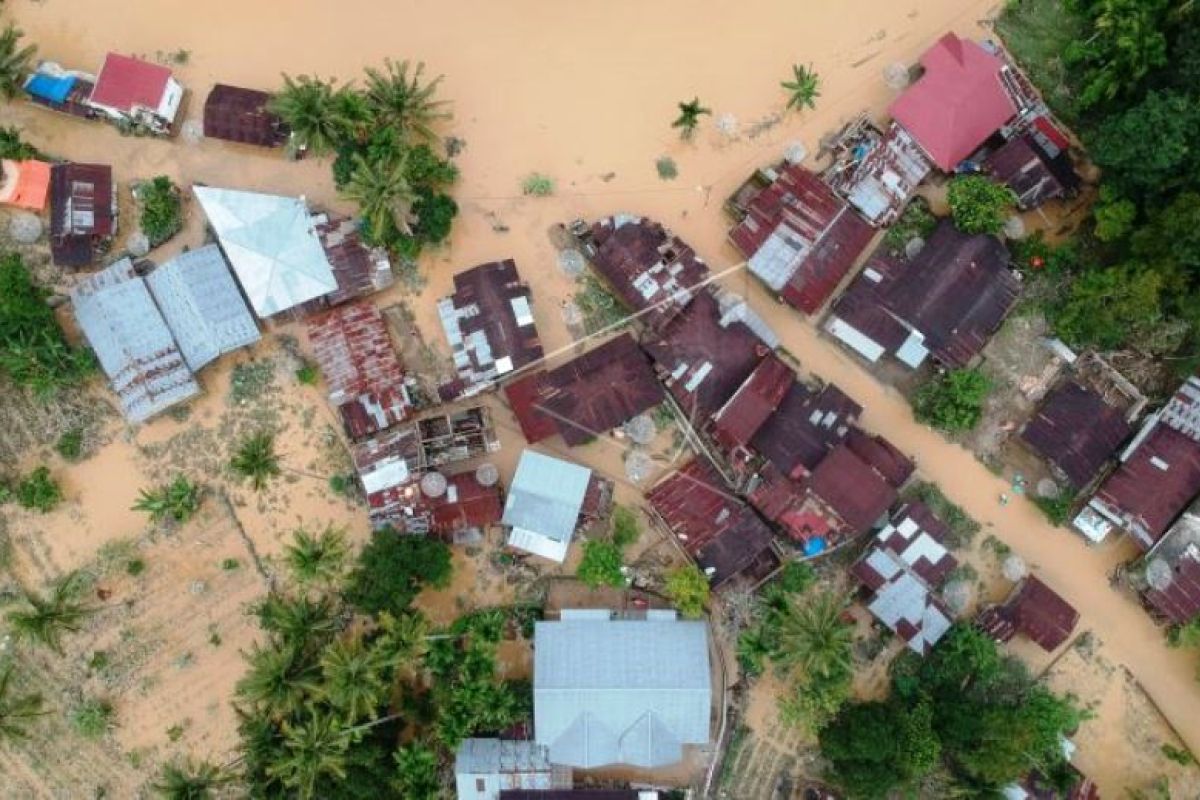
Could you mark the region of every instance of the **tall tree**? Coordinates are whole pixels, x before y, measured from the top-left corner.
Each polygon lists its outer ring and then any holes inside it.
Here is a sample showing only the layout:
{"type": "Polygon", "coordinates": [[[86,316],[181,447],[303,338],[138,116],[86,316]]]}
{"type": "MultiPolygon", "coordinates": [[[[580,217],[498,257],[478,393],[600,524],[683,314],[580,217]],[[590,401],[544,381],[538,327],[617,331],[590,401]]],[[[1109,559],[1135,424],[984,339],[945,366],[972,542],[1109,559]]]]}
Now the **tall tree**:
{"type": "Polygon", "coordinates": [[[269,107],[290,129],[298,146],[305,147],[315,155],[325,155],[336,149],[338,145],[354,138],[362,122],[363,107],[350,96],[352,92],[346,87],[337,88],[333,81],[305,75],[294,78],[284,74],[284,88],[272,97],[269,107]]]}
{"type": "Polygon", "coordinates": [[[315,662],[309,655],[292,646],[256,646],[246,657],[249,664],[248,670],[236,687],[237,696],[272,719],[281,720],[294,716],[307,707],[319,683],[319,671],[315,662]]]}
{"type": "Polygon", "coordinates": [[[1081,70],[1081,89],[1078,101],[1080,108],[1087,109],[1132,93],[1139,87],[1151,71],[1167,63],[1167,38],[1173,6],[1183,7],[1187,1],[1159,0],[1068,0],[1067,9],[1085,20],[1090,29],[1090,35],[1073,42],[1063,55],[1066,65],[1081,70]]]}
{"type": "Polygon", "coordinates": [[[409,61],[394,62],[388,58],[384,70],[366,68],[366,100],[377,125],[395,127],[405,138],[431,140],[436,138],[432,125],[449,117],[448,102],[434,99],[443,76],[439,75],[427,83],[423,81],[424,62],[418,62],[410,72],[409,61]]]}
{"type": "Polygon", "coordinates": [[[686,140],[692,138],[699,124],[701,116],[712,114],[711,109],[704,107],[696,96],[692,101],[678,103],[679,115],[672,123],[672,127],[680,130],[681,137],[686,140]]]}
{"type": "Polygon", "coordinates": [[[332,584],[340,577],[343,571],[348,553],[345,531],[332,525],[328,525],[316,535],[301,527],[294,532],[293,543],[285,547],[285,561],[294,578],[301,584],[332,584]]]}
{"type": "Polygon", "coordinates": [[[279,457],[275,449],[274,435],[268,432],[259,432],[242,440],[230,461],[230,465],[234,472],[250,480],[251,485],[257,492],[265,489],[271,478],[277,477],[281,472],[279,457]]]}
{"type": "Polygon", "coordinates": [[[254,611],[263,629],[275,635],[283,645],[307,651],[324,642],[336,629],[335,610],[331,601],[324,597],[292,596],[271,592],[255,606],[254,611]]]}
{"type": "Polygon", "coordinates": [[[313,712],[299,723],[284,722],[282,726],[283,736],[283,756],[268,767],[268,772],[280,779],[284,785],[293,789],[301,800],[312,800],[319,780],[326,778],[345,778],[351,737],[336,717],[313,712]]]}
{"type": "Polygon", "coordinates": [[[15,683],[15,664],[9,663],[0,670],[0,743],[28,738],[27,725],[32,719],[45,714],[43,696],[39,693],[20,693],[15,683]]]}
{"type": "Polygon", "coordinates": [[[851,671],[851,651],[853,628],[843,618],[846,606],[845,599],[834,592],[820,592],[793,597],[778,618],[775,629],[774,661],[785,669],[801,675],[837,676],[851,671]]]}
{"type": "Polygon", "coordinates": [[[162,800],[210,800],[216,796],[216,790],[232,782],[234,777],[212,763],[205,761],[194,761],[189,759],[184,762],[173,762],[164,766],[158,779],[153,785],[154,790],[162,800]]]}
{"type": "Polygon", "coordinates": [[[349,723],[371,717],[386,699],[388,687],[384,680],[385,665],[377,652],[366,647],[360,635],[353,635],[334,642],[326,647],[321,656],[320,662],[323,678],[319,691],[320,696],[345,717],[345,721],[349,723]]]}
{"type": "Polygon", "coordinates": [[[788,91],[789,97],[786,107],[790,110],[801,110],[806,107],[811,109],[815,108],[815,99],[820,96],[820,77],[810,66],[792,65],[793,75],[792,80],[781,82],[781,87],[788,91]]]}
{"type": "Polygon", "coordinates": [[[77,632],[81,628],[83,620],[96,610],[80,601],[81,574],[74,571],[56,581],[47,596],[28,589],[23,590],[25,606],[8,612],[7,619],[17,637],[30,639],[51,648],[55,652],[62,656],[62,636],[67,632],[77,632]]]}
{"type": "Polygon", "coordinates": [[[369,161],[359,153],[354,155],[354,168],[346,185],[342,190],[343,197],[356,203],[370,239],[377,243],[386,243],[396,233],[412,236],[412,226],[416,221],[413,209],[419,196],[408,180],[407,169],[408,151],[404,151],[402,155],[393,161],[369,161]]]}
{"type": "Polygon", "coordinates": [[[36,45],[21,45],[22,31],[9,22],[0,34],[0,95],[10,101],[19,95],[25,78],[30,69],[30,63],[36,51],[36,45]]]}

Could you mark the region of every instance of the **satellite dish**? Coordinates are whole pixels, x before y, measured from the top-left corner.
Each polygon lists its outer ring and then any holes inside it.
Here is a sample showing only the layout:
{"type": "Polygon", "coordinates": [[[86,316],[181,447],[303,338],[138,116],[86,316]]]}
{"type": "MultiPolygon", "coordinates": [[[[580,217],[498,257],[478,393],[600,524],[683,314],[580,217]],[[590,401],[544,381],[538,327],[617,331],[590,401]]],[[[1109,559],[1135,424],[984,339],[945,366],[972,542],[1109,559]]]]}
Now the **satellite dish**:
{"type": "Polygon", "coordinates": [[[562,307],[562,316],[565,324],[571,327],[577,327],[582,325],[584,320],[582,312],[578,305],[572,301],[568,301],[562,307]]]}
{"type": "Polygon", "coordinates": [[[653,469],[653,463],[651,457],[645,452],[641,450],[632,450],[627,455],[625,459],[625,468],[626,476],[632,481],[636,483],[645,480],[650,474],[653,469]]]}
{"type": "Polygon", "coordinates": [[[1028,573],[1027,565],[1021,557],[1015,554],[1010,554],[1004,561],[1002,565],[1002,573],[1007,580],[1014,583],[1019,581],[1025,577],[1028,573]]]}
{"type": "Polygon", "coordinates": [[[42,220],[35,215],[26,213],[18,213],[13,216],[9,225],[9,233],[12,239],[20,244],[33,244],[41,238],[44,228],[42,220]]]}
{"type": "Polygon", "coordinates": [[[1151,588],[1160,591],[1164,591],[1168,589],[1172,583],[1173,577],[1172,569],[1164,559],[1160,557],[1155,557],[1147,563],[1145,574],[1147,582],[1151,588]]]}
{"type": "Polygon", "coordinates": [[[737,137],[739,130],[739,124],[736,116],[731,113],[724,113],[716,120],[716,129],[724,136],[731,139],[737,137]]]}
{"type": "Polygon", "coordinates": [[[431,498],[436,498],[442,496],[447,491],[447,480],[444,475],[436,471],[426,473],[421,479],[420,486],[422,493],[431,498]]]}
{"type": "Polygon", "coordinates": [[[181,128],[180,134],[184,141],[193,145],[199,144],[204,139],[203,126],[202,121],[193,119],[185,122],[181,128]]]}
{"type": "Polygon", "coordinates": [[[905,244],[905,255],[910,260],[916,257],[923,249],[925,245],[924,239],[916,235],[905,244]]]}
{"type": "Polygon", "coordinates": [[[653,420],[648,414],[639,414],[624,424],[624,431],[635,444],[648,444],[655,438],[657,431],[653,420]]]}
{"type": "Polygon", "coordinates": [[[790,164],[799,164],[804,161],[808,153],[806,146],[801,141],[794,141],[787,146],[784,155],[785,160],[790,164]]]}
{"type": "Polygon", "coordinates": [[[964,580],[958,580],[948,583],[943,591],[943,597],[950,610],[957,615],[963,613],[971,602],[973,591],[971,584],[964,580]]]}
{"type": "Polygon", "coordinates": [[[1010,239],[1022,239],[1026,234],[1026,227],[1022,218],[1018,215],[1013,215],[1008,218],[1004,224],[1003,231],[1006,237],[1010,239]]]}
{"type": "Polygon", "coordinates": [[[584,271],[586,264],[584,257],[578,250],[568,248],[560,251],[558,255],[558,264],[564,273],[570,277],[575,278],[579,277],[584,271]]]}
{"type": "Polygon", "coordinates": [[[1053,499],[1059,497],[1061,493],[1061,489],[1056,482],[1049,478],[1043,478],[1037,483],[1036,488],[1037,495],[1044,498],[1053,499]]]}
{"type": "Polygon", "coordinates": [[[488,463],[483,463],[476,469],[475,476],[476,480],[481,486],[488,487],[496,485],[499,480],[499,473],[498,469],[494,464],[488,463]]]}
{"type": "Polygon", "coordinates": [[[893,62],[883,69],[883,74],[884,80],[888,87],[897,90],[905,89],[910,83],[910,73],[908,68],[905,64],[898,62],[893,62]]]}

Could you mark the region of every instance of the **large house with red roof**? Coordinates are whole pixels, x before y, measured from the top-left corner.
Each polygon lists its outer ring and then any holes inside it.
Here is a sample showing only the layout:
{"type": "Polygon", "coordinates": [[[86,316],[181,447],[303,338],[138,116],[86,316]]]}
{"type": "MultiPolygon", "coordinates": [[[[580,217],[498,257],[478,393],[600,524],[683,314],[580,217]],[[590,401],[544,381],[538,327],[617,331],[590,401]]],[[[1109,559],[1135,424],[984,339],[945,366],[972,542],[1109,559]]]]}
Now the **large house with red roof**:
{"type": "Polygon", "coordinates": [[[104,114],[115,122],[140,126],[156,134],[172,134],[183,99],[184,90],[167,67],[116,53],[109,52],[87,100],[88,105],[104,114]]]}

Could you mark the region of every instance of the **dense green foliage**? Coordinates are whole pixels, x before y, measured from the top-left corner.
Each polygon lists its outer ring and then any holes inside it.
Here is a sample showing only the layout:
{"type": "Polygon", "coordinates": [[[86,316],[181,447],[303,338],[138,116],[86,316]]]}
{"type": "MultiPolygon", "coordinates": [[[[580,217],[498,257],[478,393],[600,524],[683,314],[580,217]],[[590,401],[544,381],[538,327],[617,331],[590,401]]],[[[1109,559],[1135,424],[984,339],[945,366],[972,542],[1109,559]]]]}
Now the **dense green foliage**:
{"type": "Polygon", "coordinates": [[[315,534],[302,527],[294,532],[292,543],[285,548],[284,559],[294,579],[301,585],[318,584],[333,584],[341,577],[349,551],[344,529],[328,525],[322,530],[315,534]]]}
{"type": "Polygon", "coordinates": [[[707,577],[695,564],[690,563],[669,572],[664,591],[682,615],[689,618],[698,618],[702,616],[710,594],[710,587],[707,577]]]}
{"type": "Polygon", "coordinates": [[[914,238],[927,239],[937,225],[937,218],[931,212],[925,199],[919,196],[909,202],[899,218],[888,228],[884,238],[884,244],[893,255],[900,255],[904,253],[906,245],[914,238]]]}
{"type": "Polygon", "coordinates": [[[964,175],[952,179],[949,186],[947,199],[954,225],[961,231],[968,234],[999,234],[1015,203],[1015,196],[1011,190],[981,175],[964,175]]]}
{"type": "Polygon", "coordinates": [[[982,416],[982,409],[991,388],[991,381],[979,369],[954,369],[933,377],[919,389],[914,399],[914,414],[919,421],[949,432],[958,432],[970,430],[977,424],[982,416]]]}
{"type": "Polygon", "coordinates": [[[821,751],[831,762],[835,777],[854,797],[881,798],[898,788],[912,788],[937,768],[944,765],[960,790],[973,796],[989,796],[1007,784],[1035,770],[1045,776],[1057,775],[1064,759],[1060,738],[1072,732],[1085,716],[1072,699],[1057,696],[1030,676],[1022,662],[1001,652],[991,640],[970,626],[956,625],[926,658],[905,653],[893,668],[891,696],[884,702],[851,703],[820,735],[821,751]]]}
{"type": "Polygon", "coordinates": [[[48,513],[58,506],[62,499],[62,492],[60,486],[50,475],[48,468],[44,466],[36,468],[27,476],[17,483],[14,494],[18,504],[27,509],[48,513]]]}
{"type": "Polygon", "coordinates": [[[626,582],[622,569],[622,548],[611,540],[594,539],[583,542],[583,555],[575,575],[588,586],[595,588],[604,585],[616,587],[624,586],[626,582]]]}
{"type": "Polygon", "coordinates": [[[22,45],[23,32],[9,22],[0,33],[0,96],[7,100],[11,100],[18,96],[36,51],[36,45],[22,45]]]}
{"type": "Polygon", "coordinates": [[[198,509],[200,504],[201,488],[198,484],[192,482],[184,475],[178,473],[171,483],[140,490],[138,499],[132,508],[149,514],[151,520],[157,523],[169,519],[179,523],[186,522],[198,509]]]}
{"type": "Polygon", "coordinates": [[[47,292],[35,284],[20,256],[14,253],[0,254],[0,374],[17,384],[41,392],[50,392],[62,387],[77,384],[91,372],[93,361],[87,352],[73,348],[66,340],[51,308],[46,304],[47,292]]]}
{"type": "Polygon", "coordinates": [[[405,535],[386,528],[373,534],[370,541],[362,551],[348,578],[346,589],[347,601],[361,611],[367,613],[387,612],[397,616],[403,614],[417,594],[426,585],[438,588],[448,585],[452,572],[450,548],[438,539],[405,535]]]}
{"type": "Polygon", "coordinates": [[[138,198],[140,206],[140,227],[152,246],[157,246],[172,237],[182,229],[182,202],[179,190],[167,176],[158,176],[138,186],[138,198]]]}
{"type": "Polygon", "coordinates": [[[40,152],[32,145],[22,140],[20,128],[12,127],[6,127],[0,126],[0,158],[19,160],[35,159],[41,157],[40,152]]]}
{"type": "Polygon", "coordinates": [[[263,491],[271,479],[282,473],[276,449],[274,435],[268,432],[260,432],[242,439],[230,460],[230,466],[236,474],[249,480],[252,488],[257,491],[263,491]]]}

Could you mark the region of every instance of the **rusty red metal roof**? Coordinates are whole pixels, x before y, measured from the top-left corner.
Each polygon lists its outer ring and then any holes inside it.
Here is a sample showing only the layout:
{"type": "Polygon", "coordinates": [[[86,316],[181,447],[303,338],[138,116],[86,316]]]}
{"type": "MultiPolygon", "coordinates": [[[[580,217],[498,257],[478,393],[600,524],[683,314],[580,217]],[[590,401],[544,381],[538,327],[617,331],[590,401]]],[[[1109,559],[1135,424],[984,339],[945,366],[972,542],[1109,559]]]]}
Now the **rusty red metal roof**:
{"type": "Polygon", "coordinates": [[[509,404],[527,442],[533,444],[555,435],[559,431],[553,418],[541,412],[538,408],[548,390],[545,384],[546,371],[536,371],[504,384],[504,391],[509,404]]]}
{"type": "Polygon", "coordinates": [[[378,309],[371,303],[361,302],[341,307],[311,320],[307,326],[315,357],[328,385],[330,402],[337,410],[348,435],[356,439],[379,432],[406,418],[411,408],[404,387],[404,372],[393,345],[386,323],[378,309]]]}
{"type": "Polygon", "coordinates": [[[639,318],[652,329],[666,322],[687,305],[697,286],[708,277],[708,267],[689,245],[662,225],[647,218],[619,215],[598,220],[591,228],[591,237],[597,248],[591,263],[628,307],[638,312],[647,311],[639,318]]]}
{"type": "Polygon", "coordinates": [[[1027,133],[1012,139],[988,156],[984,163],[984,170],[993,177],[1010,188],[1018,198],[1017,206],[1023,210],[1037,208],[1049,200],[1061,197],[1077,190],[1080,180],[1074,169],[1066,152],[1059,152],[1056,156],[1046,152],[1033,133],[1027,133]]]}
{"type": "Polygon", "coordinates": [[[1133,431],[1120,409],[1110,405],[1099,395],[1072,381],[1067,381],[1051,392],[1021,432],[1021,439],[1036,452],[1059,469],[1077,490],[1089,485],[1133,431]]]}
{"type": "Polygon", "coordinates": [[[862,411],[861,406],[833,384],[827,384],[815,393],[797,381],[791,387],[774,414],[769,417],[750,441],[753,449],[767,459],[785,476],[800,477],[814,469],[832,448],[842,441],[853,427],[862,411]]]}
{"type": "Polygon", "coordinates": [[[796,380],[795,372],[774,354],[769,352],[759,363],[750,375],[724,405],[713,415],[712,427],[714,437],[726,452],[746,446],[767,420],[776,411],[784,397],[796,380]]]}
{"type": "Polygon", "coordinates": [[[813,314],[825,303],[874,236],[874,229],[816,175],[796,164],[784,164],[776,171],[774,180],[747,200],[745,217],[730,232],[730,240],[749,262],[749,269],[787,302],[806,314],[813,314]]]}
{"type": "Polygon", "coordinates": [[[160,105],[172,72],[166,67],[116,53],[110,52],[105,59],[90,97],[90,102],[128,112],[138,106],[156,111],[160,105]]]}
{"type": "Polygon", "coordinates": [[[951,172],[1017,113],[1017,107],[1002,81],[1003,61],[976,42],[960,38],[952,32],[946,34],[921,56],[923,75],[893,102],[889,109],[890,115],[911,133],[934,162],[945,172],[951,172]]]}
{"type": "Polygon", "coordinates": [[[51,169],[50,198],[50,244],[53,260],[56,265],[78,268],[91,264],[97,247],[116,232],[116,195],[111,166],[98,164],[65,163],[53,165],[51,169]]]}
{"type": "Polygon", "coordinates": [[[385,249],[369,247],[362,240],[357,221],[351,218],[334,215],[320,215],[314,218],[317,222],[315,228],[337,286],[334,291],[307,304],[306,308],[315,305],[331,307],[364,297],[388,287],[394,283],[390,262],[385,249]]]}
{"type": "Polygon", "coordinates": [[[1003,606],[1004,612],[1013,622],[1016,632],[1022,633],[1048,652],[1055,650],[1068,639],[1079,619],[1079,612],[1037,577],[1030,575],[1024,579],[1003,606]]]}
{"type": "Polygon", "coordinates": [[[271,147],[283,146],[289,136],[289,130],[280,118],[266,108],[272,96],[267,92],[217,83],[210,91],[204,106],[203,123],[204,137],[244,144],[271,147]]]}
{"type": "Polygon", "coordinates": [[[810,492],[827,504],[845,523],[851,536],[865,533],[880,520],[897,497],[896,489],[868,464],[860,458],[846,445],[842,444],[831,451],[812,472],[808,482],[810,492]]]}
{"type": "Polygon", "coordinates": [[[476,480],[474,471],[447,476],[447,491],[436,498],[423,497],[423,506],[428,510],[431,531],[440,535],[448,535],[470,528],[484,529],[499,522],[503,513],[503,501],[500,487],[496,485],[488,487],[482,485],[476,480]]]}
{"type": "Polygon", "coordinates": [[[846,436],[845,444],[853,453],[870,466],[893,487],[899,489],[909,478],[915,470],[915,463],[881,435],[871,435],[854,426],[846,436]]]}

